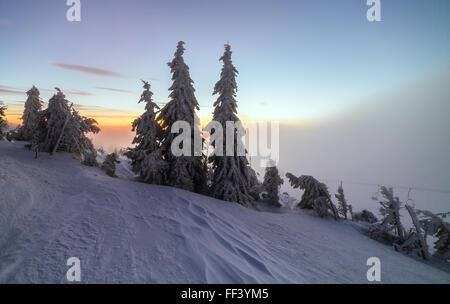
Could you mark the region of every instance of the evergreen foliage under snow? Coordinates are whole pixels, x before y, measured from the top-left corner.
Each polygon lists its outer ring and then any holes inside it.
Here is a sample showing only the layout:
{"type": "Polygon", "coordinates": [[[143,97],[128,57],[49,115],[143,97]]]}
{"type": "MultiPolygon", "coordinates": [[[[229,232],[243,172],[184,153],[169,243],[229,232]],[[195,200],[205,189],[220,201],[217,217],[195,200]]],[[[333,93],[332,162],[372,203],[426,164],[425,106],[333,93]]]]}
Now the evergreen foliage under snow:
{"type": "Polygon", "coordinates": [[[348,210],[349,210],[347,201],[345,197],[344,191],[342,185],[341,183],[337,190],[338,192],[335,196],[338,200],[338,210],[339,214],[347,220],[347,216],[348,210]]]}
{"type": "Polygon", "coordinates": [[[353,212],[352,209],[351,205],[348,205],[349,207],[350,212],[352,216],[352,220],[356,222],[362,221],[365,222],[372,224],[373,224],[379,221],[378,220],[376,216],[370,211],[365,209],[360,212],[353,212]]]}
{"type": "Polygon", "coordinates": [[[239,73],[232,63],[231,56],[232,54],[230,45],[226,44],[224,54],[220,59],[223,63],[220,79],[215,85],[213,95],[219,94],[214,104],[213,120],[221,124],[223,129],[223,146],[221,147],[214,145],[216,153],[210,158],[214,171],[212,181],[211,193],[213,197],[227,201],[236,202],[245,206],[253,206],[254,198],[251,193],[252,180],[254,180],[249,163],[246,157],[238,154],[238,145],[242,144],[242,139],[238,135],[236,128],[233,129],[234,134],[232,144],[226,140],[232,137],[227,133],[226,122],[236,122],[240,125],[240,121],[237,115],[237,103],[236,98],[237,85],[235,77],[239,73]],[[226,155],[227,147],[233,147],[233,156],[226,155]],[[217,155],[219,151],[223,151],[223,156],[217,155]]]}
{"type": "Polygon", "coordinates": [[[116,172],[115,174],[116,168],[115,164],[120,162],[116,153],[112,153],[107,155],[101,166],[101,168],[105,173],[111,177],[117,177],[116,172]]]}
{"type": "Polygon", "coordinates": [[[162,133],[163,130],[157,120],[157,112],[160,108],[152,99],[153,94],[150,90],[150,85],[147,81],[142,81],[144,90],[138,103],[145,102],[145,112],[139,118],[135,119],[132,125],[132,131],[137,132],[132,143],[137,145],[133,148],[130,148],[125,154],[131,161],[132,169],[144,182],[156,184],[164,184],[168,168],[168,164],[163,160],[161,147],[162,133]]]}
{"type": "Polygon", "coordinates": [[[86,133],[98,133],[100,129],[94,119],[81,116],[65,98],[65,96],[60,89],[56,88],[57,92],[49,101],[48,108],[43,111],[40,118],[39,127],[40,136],[39,137],[39,151],[52,153],[58,151],[62,151],[72,153],[78,153],[83,160],[86,156],[96,152],[90,139],[86,137],[86,133]]]}
{"type": "MultiPolygon", "coordinates": [[[[189,71],[189,67],[185,64],[183,56],[185,50],[183,41],[179,41],[177,47],[177,49],[174,55],[174,59],[168,64],[171,69],[173,85],[168,89],[172,92],[169,94],[170,100],[161,110],[158,117],[163,130],[162,149],[161,154],[163,160],[167,161],[168,172],[165,180],[165,184],[171,186],[200,193],[205,192],[206,186],[206,175],[203,163],[203,155],[196,155],[194,145],[195,141],[202,141],[199,126],[199,119],[194,111],[199,110],[199,105],[194,93],[193,81],[190,76],[189,71]],[[172,126],[178,121],[186,122],[190,125],[191,141],[191,155],[176,156],[172,154],[171,147],[174,139],[178,134],[171,132],[172,126]]],[[[158,159],[159,155],[152,155],[153,158],[158,159]]]]}
{"type": "MultiPolygon", "coordinates": [[[[379,191],[384,199],[379,201],[380,207],[379,211],[382,216],[381,222],[371,226],[368,235],[375,240],[394,246],[398,250],[400,250],[400,246],[405,242],[407,235],[400,219],[400,209],[402,208],[402,204],[399,199],[400,198],[394,196],[393,189],[381,186],[379,191]]],[[[376,196],[373,200],[377,200],[376,196]]]]}
{"type": "Polygon", "coordinates": [[[24,111],[22,117],[22,124],[20,128],[16,131],[14,136],[16,140],[27,141],[32,141],[35,131],[36,133],[38,128],[42,107],[42,103],[39,96],[40,94],[39,90],[34,86],[26,92],[28,96],[24,106],[24,111]]]}
{"type": "Polygon", "coordinates": [[[5,111],[6,113],[7,106],[3,105],[4,104],[0,102],[0,140],[2,140],[5,138],[8,125],[5,116],[6,116],[5,111]]]}
{"type": "Polygon", "coordinates": [[[413,227],[405,233],[405,240],[400,244],[394,244],[394,248],[398,251],[401,251],[407,254],[415,255],[424,259],[428,261],[429,257],[428,246],[426,242],[426,237],[424,234],[424,228],[422,224],[418,219],[416,212],[412,206],[404,205],[411,217],[413,223],[413,227]]]}
{"type": "Polygon", "coordinates": [[[290,173],[287,173],[286,176],[289,180],[292,187],[295,188],[299,188],[304,191],[303,195],[298,206],[302,209],[314,209],[320,217],[325,217],[331,214],[337,221],[339,217],[337,209],[331,200],[331,198],[326,185],[318,181],[313,177],[304,175],[297,177],[290,173]]]}
{"type": "Polygon", "coordinates": [[[280,187],[283,183],[283,179],[279,175],[278,169],[275,165],[274,162],[270,162],[268,167],[266,168],[262,187],[267,193],[265,201],[272,205],[277,207],[281,207],[279,195],[279,191],[280,187]]]}
{"type": "Polygon", "coordinates": [[[432,212],[424,210],[417,211],[421,216],[420,223],[424,226],[425,235],[429,235],[433,236],[437,238],[436,242],[434,243],[434,247],[437,251],[432,255],[445,261],[450,261],[450,224],[444,220],[450,213],[433,214],[432,212]]]}
{"type": "Polygon", "coordinates": [[[380,188],[381,195],[383,196],[384,200],[379,201],[381,206],[379,210],[380,213],[383,217],[381,221],[381,224],[387,231],[392,232],[402,241],[404,240],[405,236],[405,231],[400,219],[400,211],[402,203],[400,201],[398,197],[394,197],[393,189],[382,186],[380,188]]]}

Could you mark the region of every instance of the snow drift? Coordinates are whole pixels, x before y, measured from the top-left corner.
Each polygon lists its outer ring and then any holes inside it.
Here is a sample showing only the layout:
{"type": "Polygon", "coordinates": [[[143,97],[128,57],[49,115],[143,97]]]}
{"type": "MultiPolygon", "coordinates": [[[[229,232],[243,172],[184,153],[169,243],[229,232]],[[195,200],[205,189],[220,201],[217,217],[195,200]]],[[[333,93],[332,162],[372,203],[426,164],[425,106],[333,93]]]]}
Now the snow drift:
{"type": "Polygon", "coordinates": [[[99,169],[82,166],[68,154],[62,153],[51,156],[42,152],[36,161],[31,153],[23,148],[23,143],[0,142],[0,283],[66,283],[66,262],[69,257],[78,257],[81,262],[81,279],[83,283],[366,283],[367,262],[368,257],[378,257],[381,261],[381,278],[383,283],[450,283],[450,273],[404,255],[361,234],[354,224],[317,218],[299,211],[258,212],[235,204],[168,187],[151,185],[135,182],[124,160],[116,170],[120,178],[110,178],[99,169]]]}

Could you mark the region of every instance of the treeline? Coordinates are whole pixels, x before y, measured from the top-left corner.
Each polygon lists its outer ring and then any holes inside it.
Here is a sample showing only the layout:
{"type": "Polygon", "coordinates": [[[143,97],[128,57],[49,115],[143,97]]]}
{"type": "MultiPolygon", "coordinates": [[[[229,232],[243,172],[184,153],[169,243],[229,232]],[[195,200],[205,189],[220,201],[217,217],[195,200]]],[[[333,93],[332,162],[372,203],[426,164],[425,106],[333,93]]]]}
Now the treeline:
{"type": "Polygon", "coordinates": [[[86,133],[98,133],[100,129],[94,119],[82,116],[74,109],[73,104],[68,101],[63,93],[59,88],[55,88],[57,92],[52,96],[48,102],[48,107],[43,110],[43,104],[40,99],[40,92],[34,85],[27,93],[27,99],[25,103],[23,115],[21,116],[22,124],[15,129],[6,133],[2,132],[3,136],[10,140],[23,141],[27,141],[30,143],[26,147],[36,153],[36,158],[38,152],[48,152],[52,154],[58,151],[61,151],[78,154],[84,162],[94,159],[96,156],[96,151],[90,139],[86,137],[86,133]]]}

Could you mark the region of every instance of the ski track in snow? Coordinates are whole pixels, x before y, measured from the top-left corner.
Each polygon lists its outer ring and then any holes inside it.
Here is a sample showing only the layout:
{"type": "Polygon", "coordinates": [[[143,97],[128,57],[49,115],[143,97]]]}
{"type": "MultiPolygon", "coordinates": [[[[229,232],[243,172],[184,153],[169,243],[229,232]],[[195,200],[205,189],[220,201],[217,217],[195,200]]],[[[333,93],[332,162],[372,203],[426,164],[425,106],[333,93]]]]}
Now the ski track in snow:
{"type": "Polygon", "coordinates": [[[81,262],[81,283],[366,283],[367,259],[373,256],[381,259],[382,283],[450,283],[449,273],[397,252],[364,236],[353,223],[320,219],[299,211],[271,212],[259,212],[229,203],[177,189],[134,182],[124,158],[118,168],[119,178],[109,178],[100,169],[82,166],[68,154],[57,154],[53,156],[43,153],[35,160],[32,153],[23,148],[23,143],[0,142],[0,248],[0,283],[66,283],[66,262],[69,257],[78,257],[81,262]]]}

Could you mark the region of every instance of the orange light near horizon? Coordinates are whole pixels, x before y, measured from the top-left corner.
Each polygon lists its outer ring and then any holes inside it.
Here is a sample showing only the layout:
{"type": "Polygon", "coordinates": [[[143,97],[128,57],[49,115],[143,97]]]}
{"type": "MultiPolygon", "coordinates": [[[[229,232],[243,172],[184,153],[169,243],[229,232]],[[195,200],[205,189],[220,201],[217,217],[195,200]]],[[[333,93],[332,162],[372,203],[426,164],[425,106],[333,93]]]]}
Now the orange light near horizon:
{"type": "Polygon", "coordinates": [[[135,117],[108,117],[91,115],[90,117],[96,120],[97,121],[100,128],[103,126],[110,127],[129,127],[131,130],[132,122],[134,121],[135,117]]]}
{"type": "Polygon", "coordinates": [[[6,121],[7,119],[8,123],[15,125],[21,124],[21,119],[23,112],[23,105],[21,104],[6,104],[7,108],[6,113],[5,111],[6,117],[6,121]]]}
{"type": "MultiPolygon", "coordinates": [[[[100,108],[101,109],[79,109],[81,115],[95,119],[97,121],[100,128],[105,127],[125,127],[131,129],[132,123],[140,114],[127,111],[117,110],[104,109],[100,108]]],[[[6,120],[13,125],[17,125],[22,123],[21,118],[23,111],[23,104],[9,104],[6,113],[6,120]]],[[[206,116],[199,116],[201,129],[204,129],[208,123],[212,120],[212,115],[206,116]]],[[[255,120],[245,116],[240,116],[241,120],[244,125],[249,122],[255,120]]]]}

